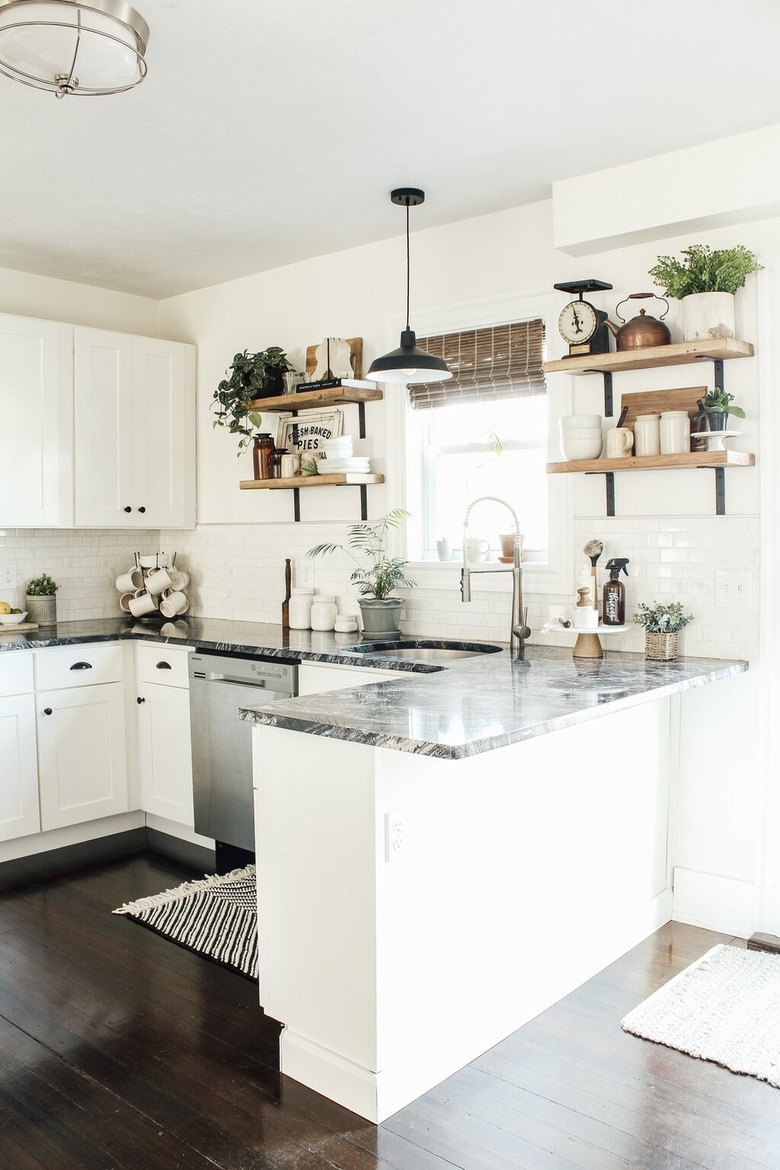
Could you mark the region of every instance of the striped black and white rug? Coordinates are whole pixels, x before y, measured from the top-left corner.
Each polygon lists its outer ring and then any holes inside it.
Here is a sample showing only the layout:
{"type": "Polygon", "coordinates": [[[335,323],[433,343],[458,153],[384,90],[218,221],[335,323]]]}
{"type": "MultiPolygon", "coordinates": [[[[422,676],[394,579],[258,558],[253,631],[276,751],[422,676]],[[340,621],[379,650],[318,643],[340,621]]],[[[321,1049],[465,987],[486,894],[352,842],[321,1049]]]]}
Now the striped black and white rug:
{"type": "Polygon", "coordinates": [[[123,905],[112,912],[127,916],[184,947],[256,980],[258,976],[257,912],[255,866],[248,866],[223,875],[208,875],[202,879],[185,883],[173,889],[123,905]]]}

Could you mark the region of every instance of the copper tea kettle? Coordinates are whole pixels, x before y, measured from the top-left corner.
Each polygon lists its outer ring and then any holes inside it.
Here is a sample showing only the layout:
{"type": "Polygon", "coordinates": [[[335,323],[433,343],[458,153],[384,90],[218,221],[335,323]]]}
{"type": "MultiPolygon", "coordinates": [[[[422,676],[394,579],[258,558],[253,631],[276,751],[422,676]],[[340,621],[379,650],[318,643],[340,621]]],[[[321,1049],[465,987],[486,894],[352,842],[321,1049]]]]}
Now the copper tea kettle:
{"type": "Polygon", "coordinates": [[[662,321],[668,312],[669,305],[667,300],[652,293],[636,293],[630,295],[618,304],[615,311],[622,323],[620,327],[608,320],[604,322],[616,339],[616,349],[621,351],[665,345],[671,342],[670,330],[662,321]],[[628,321],[620,314],[620,306],[630,300],[653,298],[664,302],[666,308],[660,319],[649,316],[643,308],[639,310],[639,314],[628,321]]]}

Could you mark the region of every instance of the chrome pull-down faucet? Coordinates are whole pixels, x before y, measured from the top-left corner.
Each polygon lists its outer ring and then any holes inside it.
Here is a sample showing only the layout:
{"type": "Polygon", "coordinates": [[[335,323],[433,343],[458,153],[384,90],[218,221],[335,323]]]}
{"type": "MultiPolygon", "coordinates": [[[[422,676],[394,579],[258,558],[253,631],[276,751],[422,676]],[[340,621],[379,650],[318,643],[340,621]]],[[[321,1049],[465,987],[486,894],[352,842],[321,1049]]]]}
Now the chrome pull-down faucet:
{"type": "Polygon", "coordinates": [[[531,632],[526,623],[528,609],[523,606],[521,548],[519,520],[516,511],[507,501],[495,496],[483,496],[469,503],[463,522],[463,565],[461,571],[461,590],[463,602],[471,602],[471,577],[472,573],[511,571],[513,580],[512,605],[509,643],[511,651],[520,657],[524,657],[525,643],[531,632]],[[511,514],[513,523],[513,562],[511,566],[497,568],[493,567],[481,569],[470,566],[467,559],[468,539],[468,522],[471,511],[478,504],[485,501],[496,502],[507,508],[511,514]]]}

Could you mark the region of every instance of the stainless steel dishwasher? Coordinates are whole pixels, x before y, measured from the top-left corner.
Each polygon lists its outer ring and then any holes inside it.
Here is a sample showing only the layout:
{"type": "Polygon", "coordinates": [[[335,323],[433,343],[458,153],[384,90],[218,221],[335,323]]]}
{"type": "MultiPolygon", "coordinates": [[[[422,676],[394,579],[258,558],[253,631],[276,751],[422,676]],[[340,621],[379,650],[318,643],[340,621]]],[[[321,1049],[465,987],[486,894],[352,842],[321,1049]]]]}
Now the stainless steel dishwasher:
{"type": "Polygon", "coordinates": [[[239,708],[294,696],[298,693],[298,666],[296,662],[278,658],[209,651],[197,648],[189,658],[189,678],[194,800],[194,825],[196,832],[215,839],[218,846],[230,846],[255,853],[251,739],[252,725],[239,719],[239,708]]]}

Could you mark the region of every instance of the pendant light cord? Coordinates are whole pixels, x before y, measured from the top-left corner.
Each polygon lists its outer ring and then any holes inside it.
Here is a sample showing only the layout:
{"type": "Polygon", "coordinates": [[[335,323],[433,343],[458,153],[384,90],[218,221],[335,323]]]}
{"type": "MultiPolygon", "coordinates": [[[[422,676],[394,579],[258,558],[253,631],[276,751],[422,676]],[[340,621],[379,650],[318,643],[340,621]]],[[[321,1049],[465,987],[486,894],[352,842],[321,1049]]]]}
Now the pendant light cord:
{"type": "Polygon", "coordinates": [[[410,331],[410,217],[410,206],[407,200],[406,207],[406,252],[407,263],[406,300],[407,311],[406,316],[406,330],[410,331]]]}

